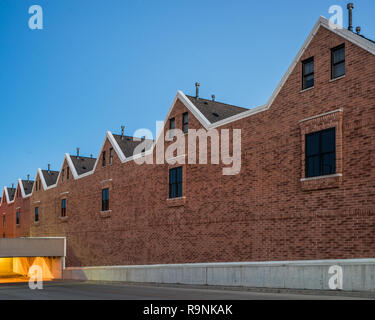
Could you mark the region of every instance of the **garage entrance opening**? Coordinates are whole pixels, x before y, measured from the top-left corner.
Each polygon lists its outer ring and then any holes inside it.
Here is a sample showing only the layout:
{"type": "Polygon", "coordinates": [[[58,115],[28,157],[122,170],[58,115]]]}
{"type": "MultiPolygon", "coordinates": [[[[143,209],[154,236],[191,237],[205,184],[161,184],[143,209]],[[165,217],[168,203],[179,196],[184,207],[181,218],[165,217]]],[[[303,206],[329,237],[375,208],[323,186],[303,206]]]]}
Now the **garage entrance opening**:
{"type": "Polygon", "coordinates": [[[62,271],[64,267],[65,253],[65,238],[16,238],[14,239],[0,239],[0,283],[25,282],[29,281],[30,277],[45,281],[49,281],[62,278],[62,271]]]}
{"type": "Polygon", "coordinates": [[[42,273],[42,281],[50,281],[54,279],[59,276],[61,267],[61,258],[43,257],[14,257],[12,258],[0,258],[0,283],[21,282],[28,282],[31,276],[30,271],[34,269],[33,267],[38,266],[42,273]]]}

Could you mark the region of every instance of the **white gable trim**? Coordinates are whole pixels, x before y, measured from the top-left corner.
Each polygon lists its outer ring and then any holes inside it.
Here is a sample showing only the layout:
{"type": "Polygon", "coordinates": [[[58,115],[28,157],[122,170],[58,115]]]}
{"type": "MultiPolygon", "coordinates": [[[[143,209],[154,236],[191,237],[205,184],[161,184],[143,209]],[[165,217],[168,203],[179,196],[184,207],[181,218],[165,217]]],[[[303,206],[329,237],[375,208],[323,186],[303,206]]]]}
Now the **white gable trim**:
{"type": "Polygon", "coordinates": [[[27,196],[24,190],[23,184],[21,179],[18,179],[18,184],[20,187],[22,198],[26,198],[31,197],[32,193],[32,192],[29,194],[27,196]]]}

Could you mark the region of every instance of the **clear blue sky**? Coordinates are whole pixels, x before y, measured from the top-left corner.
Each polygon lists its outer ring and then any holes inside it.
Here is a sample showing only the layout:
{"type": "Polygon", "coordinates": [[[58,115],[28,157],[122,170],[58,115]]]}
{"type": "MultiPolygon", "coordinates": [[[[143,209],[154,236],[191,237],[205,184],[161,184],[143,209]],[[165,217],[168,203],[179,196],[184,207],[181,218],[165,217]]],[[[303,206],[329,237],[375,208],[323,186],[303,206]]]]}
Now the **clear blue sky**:
{"type": "MultiPolygon", "coordinates": [[[[325,0],[304,1],[194,0],[0,0],[0,131],[2,139],[0,157],[0,186],[8,185],[29,174],[34,178],[38,167],[45,168],[50,162],[53,169],[60,169],[65,152],[74,153],[77,146],[81,147],[81,155],[98,154],[107,130],[118,133],[122,124],[126,125],[126,133],[130,135],[138,128],[154,129],[156,120],[163,120],[177,91],[181,90],[188,94],[194,94],[194,82],[201,82],[201,97],[208,97],[216,93],[217,100],[249,108],[264,104],[268,99],[295,56],[320,15],[329,16],[328,10],[331,5],[343,5],[345,27],[347,22],[346,1],[336,0],[332,2],[325,0]],[[44,30],[32,30],[28,29],[28,8],[35,4],[42,6],[44,15],[44,30]]],[[[375,39],[375,0],[356,0],[354,14],[354,26],[361,25],[365,35],[375,39]]]]}

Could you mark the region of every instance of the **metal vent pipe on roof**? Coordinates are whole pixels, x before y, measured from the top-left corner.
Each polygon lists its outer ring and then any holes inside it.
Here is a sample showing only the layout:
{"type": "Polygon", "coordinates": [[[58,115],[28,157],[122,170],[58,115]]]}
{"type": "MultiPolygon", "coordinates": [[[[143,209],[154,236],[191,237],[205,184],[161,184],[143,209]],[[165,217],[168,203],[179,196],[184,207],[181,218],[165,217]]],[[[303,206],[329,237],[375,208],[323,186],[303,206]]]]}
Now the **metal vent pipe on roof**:
{"type": "Polygon", "coordinates": [[[349,3],[347,6],[347,8],[349,12],[349,22],[348,29],[349,31],[353,31],[353,22],[352,24],[353,18],[353,13],[354,5],[353,3],[349,3]]]}
{"type": "Polygon", "coordinates": [[[359,36],[360,35],[361,29],[360,25],[359,27],[358,25],[356,28],[356,32],[359,36]]]}
{"type": "Polygon", "coordinates": [[[200,83],[198,82],[195,83],[196,91],[196,99],[199,99],[199,91],[200,83]]]}
{"type": "Polygon", "coordinates": [[[80,148],[79,147],[75,148],[77,149],[77,160],[79,158],[79,154],[80,148]]]}
{"type": "Polygon", "coordinates": [[[212,96],[212,101],[215,101],[215,97],[216,98],[214,94],[212,94],[211,98],[212,96]]]}
{"type": "Polygon", "coordinates": [[[125,126],[121,126],[121,136],[122,140],[124,136],[124,132],[125,126]]]}
{"type": "Polygon", "coordinates": [[[28,174],[27,176],[27,180],[29,183],[30,179],[30,174],[28,174]]]}
{"type": "Polygon", "coordinates": [[[48,173],[50,173],[50,164],[48,164],[48,173]]]}

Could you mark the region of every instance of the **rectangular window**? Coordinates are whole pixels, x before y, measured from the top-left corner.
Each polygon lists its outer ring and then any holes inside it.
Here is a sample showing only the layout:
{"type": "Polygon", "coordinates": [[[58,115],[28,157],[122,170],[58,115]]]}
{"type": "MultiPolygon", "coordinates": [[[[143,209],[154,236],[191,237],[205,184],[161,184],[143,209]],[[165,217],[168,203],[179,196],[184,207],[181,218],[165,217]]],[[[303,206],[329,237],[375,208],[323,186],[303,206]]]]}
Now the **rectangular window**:
{"type": "Polygon", "coordinates": [[[175,123],[175,118],[171,118],[169,121],[169,136],[171,139],[174,135],[175,123]]]}
{"type": "Polygon", "coordinates": [[[19,225],[20,223],[20,212],[18,209],[16,212],[16,225],[19,225]]]}
{"type": "Polygon", "coordinates": [[[332,49],[331,54],[331,65],[332,63],[331,70],[331,79],[335,79],[344,75],[345,75],[345,46],[344,44],[342,45],[332,49]]]}
{"type": "Polygon", "coordinates": [[[34,216],[34,220],[35,222],[39,222],[39,207],[35,207],[35,209],[34,214],[35,212],[34,216]]]}
{"type": "Polygon", "coordinates": [[[104,150],[102,153],[102,167],[105,167],[106,165],[106,153],[104,150]]]}
{"type": "Polygon", "coordinates": [[[61,204],[61,217],[66,217],[66,212],[67,204],[66,199],[62,199],[61,204]]]}
{"type": "Polygon", "coordinates": [[[303,83],[302,90],[310,88],[314,86],[314,58],[312,57],[302,62],[303,66],[303,83]]]}
{"type": "Polygon", "coordinates": [[[169,170],[169,197],[170,199],[182,197],[182,184],[183,178],[182,167],[178,167],[169,170]]]}
{"type": "Polygon", "coordinates": [[[188,133],[188,114],[187,112],[183,114],[183,124],[182,129],[184,133],[188,133]]]}
{"type": "Polygon", "coordinates": [[[110,148],[109,153],[109,164],[111,165],[113,162],[114,152],[113,148],[110,148]]]}
{"type": "Polygon", "coordinates": [[[171,130],[175,129],[175,118],[171,118],[169,121],[169,129],[171,130]]]}
{"type": "Polygon", "coordinates": [[[62,169],[62,183],[64,180],[65,169],[62,169]]]}
{"type": "Polygon", "coordinates": [[[330,129],[321,131],[309,134],[306,135],[305,147],[306,157],[305,159],[306,163],[306,178],[329,175],[336,173],[336,158],[335,127],[330,129]]]}
{"type": "Polygon", "coordinates": [[[67,180],[69,180],[70,175],[70,171],[68,166],[66,169],[67,175],[67,180]]]}
{"type": "Polygon", "coordinates": [[[2,220],[2,225],[4,229],[6,225],[6,217],[4,213],[2,220]]]}
{"type": "Polygon", "coordinates": [[[107,188],[102,190],[102,211],[109,211],[109,188],[107,188]]]}

